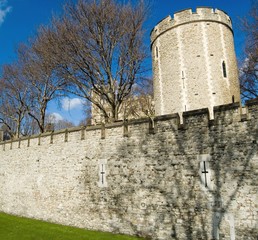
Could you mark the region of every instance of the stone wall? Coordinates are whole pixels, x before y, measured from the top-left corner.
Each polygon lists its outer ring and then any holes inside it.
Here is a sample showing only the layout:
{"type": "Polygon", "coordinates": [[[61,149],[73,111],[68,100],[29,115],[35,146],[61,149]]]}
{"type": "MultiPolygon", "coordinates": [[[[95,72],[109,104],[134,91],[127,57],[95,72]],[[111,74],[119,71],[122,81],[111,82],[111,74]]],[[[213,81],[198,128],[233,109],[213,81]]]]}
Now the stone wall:
{"type": "Polygon", "coordinates": [[[202,108],[207,108],[211,109],[216,106],[240,101],[240,94],[238,76],[238,70],[234,47],[234,43],[231,19],[225,12],[216,9],[208,8],[197,8],[195,13],[190,9],[178,12],[174,14],[173,18],[169,16],[161,21],[153,30],[151,34],[151,38],[154,84],[154,89],[155,111],[157,115],[181,112],[202,108]]]}
{"type": "Polygon", "coordinates": [[[178,239],[182,240],[211,239],[225,239],[258,240],[258,155],[257,151],[258,131],[258,101],[250,101],[247,106],[247,113],[243,115],[237,103],[214,108],[214,120],[210,120],[207,108],[184,113],[182,125],[177,114],[156,117],[153,122],[148,119],[142,119],[126,122],[118,122],[112,125],[90,126],[80,129],[72,129],[0,143],[0,211],[83,228],[137,235],[161,240],[178,239]]]}

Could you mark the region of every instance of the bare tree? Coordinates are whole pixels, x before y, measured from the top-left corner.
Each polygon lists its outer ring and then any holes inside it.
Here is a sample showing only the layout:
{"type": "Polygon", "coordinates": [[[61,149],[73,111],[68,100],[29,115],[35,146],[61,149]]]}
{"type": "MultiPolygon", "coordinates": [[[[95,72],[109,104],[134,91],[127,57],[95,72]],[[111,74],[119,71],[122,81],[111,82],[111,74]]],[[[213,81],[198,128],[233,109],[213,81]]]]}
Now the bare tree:
{"type": "MultiPolygon", "coordinates": [[[[141,82],[134,85],[131,92],[123,101],[119,110],[118,115],[119,120],[131,119],[135,119],[144,117],[148,117],[153,118],[155,114],[154,108],[153,93],[153,83],[152,78],[142,78],[141,82]]],[[[97,124],[103,122],[105,118],[103,111],[96,106],[92,104],[91,109],[91,113],[86,115],[91,116],[91,124],[97,124]]],[[[110,106],[103,101],[103,104],[106,104],[105,109],[107,113],[111,113],[110,106]]]]}
{"type": "Polygon", "coordinates": [[[27,136],[32,135],[39,134],[39,130],[37,122],[31,117],[27,114],[26,114],[23,119],[21,128],[22,130],[22,135],[27,136]]]}
{"type": "Polygon", "coordinates": [[[0,80],[0,123],[3,123],[6,127],[10,136],[18,138],[21,133],[22,122],[25,116],[28,102],[29,98],[29,92],[30,94],[29,88],[26,83],[22,76],[21,71],[21,66],[17,63],[9,65],[3,65],[3,74],[0,80]]]}
{"type": "Polygon", "coordinates": [[[71,122],[65,119],[60,119],[57,115],[52,113],[53,114],[47,114],[46,117],[46,125],[53,127],[53,130],[59,130],[69,128],[75,127],[75,125],[71,122]]]}
{"type": "Polygon", "coordinates": [[[127,99],[123,103],[121,109],[123,113],[124,118],[129,118],[127,119],[133,118],[148,117],[152,118],[155,114],[154,108],[153,97],[153,79],[151,78],[143,78],[141,82],[135,85],[133,90],[132,92],[127,99]]]}
{"type": "Polygon", "coordinates": [[[56,60],[60,68],[58,69],[60,76],[65,77],[68,82],[72,82],[73,86],[70,91],[90,101],[104,113],[106,119],[111,120],[117,120],[119,111],[123,102],[129,95],[134,84],[140,79],[141,73],[143,73],[143,62],[147,55],[146,54],[143,42],[143,24],[145,20],[147,12],[142,0],[135,6],[128,4],[120,4],[112,0],[101,0],[97,1],[89,0],[79,0],[76,5],[68,4],[62,17],[53,19],[51,27],[42,27],[40,32],[44,33],[48,41],[45,42],[49,51],[52,55],[52,59],[56,60]],[[111,109],[111,116],[107,113],[111,109]]]}
{"type": "Polygon", "coordinates": [[[45,128],[45,124],[46,110],[48,105],[50,101],[59,97],[60,97],[66,87],[66,83],[63,78],[58,77],[56,73],[57,65],[52,61],[52,57],[49,52],[45,47],[45,40],[44,35],[39,32],[33,41],[30,42],[30,45],[20,45],[18,52],[18,56],[23,65],[23,75],[27,80],[27,84],[31,91],[31,102],[27,106],[28,115],[34,119],[38,126],[40,133],[44,132],[45,128]]]}
{"type": "Polygon", "coordinates": [[[249,16],[243,20],[243,26],[247,36],[245,51],[246,51],[246,56],[242,64],[242,68],[240,70],[240,75],[241,93],[244,98],[247,99],[258,97],[258,0],[253,0],[252,5],[249,16]]]}
{"type": "Polygon", "coordinates": [[[92,116],[92,112],[93,108],[92,103],[88,101],[84,101],[83,106],[83,116],[82,120],[78,123],[78,126],[85,126],[89,125],[94,124],[94,122],[92,116]]]}

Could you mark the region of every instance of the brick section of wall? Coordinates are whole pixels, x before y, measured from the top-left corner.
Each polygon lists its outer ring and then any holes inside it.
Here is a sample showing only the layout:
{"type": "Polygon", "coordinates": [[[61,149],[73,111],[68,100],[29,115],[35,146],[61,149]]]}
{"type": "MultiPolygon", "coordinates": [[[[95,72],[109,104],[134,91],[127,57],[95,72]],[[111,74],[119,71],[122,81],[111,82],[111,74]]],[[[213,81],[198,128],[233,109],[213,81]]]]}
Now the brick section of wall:
{"type": "Polygon", "coordinates": [[[118,122],[112,125],[89,127],[85,129],[71,129],[24,139],[17,141],[0,143],[0,211],[84,228],[138,235],[162,240],[179,239],[249,239],[256,240],[258,235],[258,155],[257,151],[258,131],[257,121],[258,115],[258,101],[250,101],[247,107],[247,114],[243,115],[237,103],[215,108],[214,119],[210,121],[207,108],[184,113],[182,125],[177,114],[157,117],[154,120],[154,129],[152,122],[148,119],[129,121],[125,124],[118,122]]]}

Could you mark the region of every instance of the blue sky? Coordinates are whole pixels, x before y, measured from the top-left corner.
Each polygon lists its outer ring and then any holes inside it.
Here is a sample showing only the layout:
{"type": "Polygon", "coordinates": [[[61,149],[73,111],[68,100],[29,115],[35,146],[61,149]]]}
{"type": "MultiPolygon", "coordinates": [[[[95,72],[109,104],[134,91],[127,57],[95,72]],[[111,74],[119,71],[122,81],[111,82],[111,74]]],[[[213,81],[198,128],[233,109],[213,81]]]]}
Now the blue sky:
{"type": "MultiPolygon", "coordinates": [[[[0,0],[0,65],[12,62],[15,58],[15,49],[20,42],[26,42],[28,38],[32,37],[39,25],[48,23],[53,13],[60,12],[64,3],[67,1],[63,0],[0,0]]],[[[152,7],[150,17],[146,25],[147,39],[151,30],[159,21],[169,15],[173,15],[174,12],[179,11],[183,9],[190,8],[194,9],[198,6],[207,6],[224,10],[231,17],[233,24],[237,57],[240,59],[243,53],[244,36],[239,26],[240,18],[246,15],[250,9],[251,5],[251,0],[152,0],[152,7]]],[[[82,111],[81,102],[75,99],[70,102],[66,99],[61,104],[59,107],[54,103],[51,104],[48,110],[50,114],[54,112],[64,118],[74,122],[76,125],[82,118],[82,111]]]]}

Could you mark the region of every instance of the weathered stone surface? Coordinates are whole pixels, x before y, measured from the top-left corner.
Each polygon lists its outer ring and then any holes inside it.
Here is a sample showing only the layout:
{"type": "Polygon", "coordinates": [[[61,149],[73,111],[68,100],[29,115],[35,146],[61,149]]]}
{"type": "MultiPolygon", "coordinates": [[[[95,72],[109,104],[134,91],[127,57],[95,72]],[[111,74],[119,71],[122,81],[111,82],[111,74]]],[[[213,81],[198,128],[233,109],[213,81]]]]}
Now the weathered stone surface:
{"type": "Polygon", "coordinates": [[[258,131],[258,104],[249,104],[247,111],[247,121],[241,121],[241,111],[233,105],[216,108],[215,117],[211,125],[207,111],[198,111],[184,114],[182,129],[177,116],[172,115],[154,118],[154,134],[150,130],[148,119],[128,122],[128,133],[124,137],[124,126],[120,124],[105,128],[105,138],[101,138],[103,127],[85,128],[83,141],[81,129],[65,131],[41,136],[39,145],[39,136],[31,137],[29,146],[26,138],[19,141],[0,143],[0,211],[84,228],[146,236],[152,239],[212,239],[216,238],[223,239],[258,239],[258,155],[257,151],[258,131]],[[208,161],[210,180],[207,188],[203,183],[203,179],[200,175],[200,163],[204,161],[208,161]],[[103,185],[101,179],[102,163],[105,176],[103,185]]]}
{"type": "MultiPolygon", "coordinates": [[[[228,15],[224,12],[217,9],[207,8],[197,8],[195,13],[190,9],[185,10],[175,13],[173,17],[168,17],[164,19],[152,30],[151,37],[151,42],[153,66],[154,89],[155,111],[157,115],[176,113],[203,108],[208,108],[211,114],[214,106],[240,101],[240,95],[237,63],[235,54],[233,37],[232,24],[228,15]]],[[[210,115],[211,119],[214,116],[210,115]]]]}

